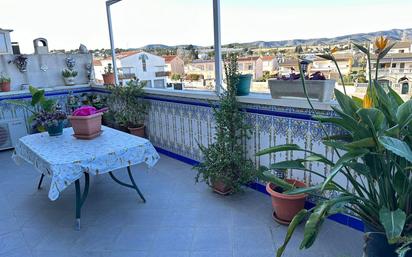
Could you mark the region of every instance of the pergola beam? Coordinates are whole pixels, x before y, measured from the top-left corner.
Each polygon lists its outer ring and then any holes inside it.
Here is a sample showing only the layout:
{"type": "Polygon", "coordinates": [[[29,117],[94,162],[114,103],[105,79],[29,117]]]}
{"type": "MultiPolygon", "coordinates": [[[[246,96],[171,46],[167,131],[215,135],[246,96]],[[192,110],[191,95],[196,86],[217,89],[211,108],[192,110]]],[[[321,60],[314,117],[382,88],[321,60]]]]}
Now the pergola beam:
{"type": "Polygon", "coordinates": [[[115,80],[115,84],[119,86],[118,73],[116,60],[115,45],[114,47],[113,31],[112,27],[111,14],[110,7],[111,5],[121,1],[122,0],[109,0],[107,1],[106,2],[106,8],[108,23],[109,33],[111,49],[112,57],[113,69],[115,80]]]}
{"type": "Polygon", "coordinates": [[[220,5],[220,0],[213,0],[213,9],[214,31],[214,40],[215,62],[215,87],[216,93],[220,94],[221,88],[223,82],[222,69],[222,63],[221,42],[221,26],[220,5]]]}

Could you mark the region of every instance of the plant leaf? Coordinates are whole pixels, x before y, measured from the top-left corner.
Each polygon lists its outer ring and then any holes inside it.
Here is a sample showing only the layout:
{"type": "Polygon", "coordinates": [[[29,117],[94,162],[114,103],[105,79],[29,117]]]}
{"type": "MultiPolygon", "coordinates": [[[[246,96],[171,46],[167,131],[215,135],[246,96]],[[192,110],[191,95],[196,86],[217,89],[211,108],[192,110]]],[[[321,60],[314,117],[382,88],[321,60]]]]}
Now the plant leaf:
{"type": "Polygon", "coordinates": [[[298,151],[302,151],[303,149],[299,146],[295,144],[283,144],[285,145],[281,145],[268,148],[260,151],[256,153],[256,156],[260,156],[272,153],[287,151],[294,151],[292,150],[298,151]]]}
{"type": "Polygon", "coordinates": [[[339,126],[339,127],[343,128],[348,131],[352,131],[356,130],[357,125],[354,127],[355,124],[348,122],[347,121],[347,120],[337,117],[316,116],[315,116],[316,115],[312,116],[314,119],[320,122],[327,123],[331,123],[339,126]]]}
{"type": "Polygon", "coordinates": [[[399,209],[395,210],[397,211],[392,211],[388,210],[385,206],[379,212],[379,219],[385,230],[387,238],[389,243],[392,244],[396,243],[398,238],[400,237],[403,231],[406,219],[406,213],[399,209]]]}
{"type": "Polygon", "coordinates": [[[32,98],[31,105],[34,106],[40,102],[40,101],[44,99],[44,91],[40,90],[38,91],[36,91],[32,96],[32,98]]]}
{"type": "Polygon", "coordinates": [[[316,206],[313,212],[309,217],[305,225],[304,234],[304,238],[300,245],[300,249],[307,249],[311,247],[315,241],[320,229],[320,227],[327,216],[331,214],[336,213],[336,209],[332,209],[333,213],[330,213],[330,211],[335,205],[339,204],[338,208],[340,209],[342,203],[347,202],[354,197],[348,196],[339,196],[333,199],[324,201],[316,206]]]}
{"type": "MultiPolygon", "coordinates": [[[[310,187],[298,188],[297,188],[285,191],[284,194],[291,195],[303,194],[304,193],[310,194],[313,192],[315,192],[320,191],[322,184],[318,184],[310,187]]],[[[329,184],[329,185],[325,190],[331,191],[332,190],[337,190],[337,187],[334,185],[333,184],[329,184]]]]}
{"type": "Polygon", "coordinates": [[[290,190],[294,188],[295,187],[291,184],[282,179],[279,178],[273,174],[269,171],[265,171],[264,173],[263,171],[263,179],[276,185],[277,186],[281,187],[284,190],[290,190]]]}
{"type": "Polygon", "coordinates": [[[392,43],[392,44],[385,48],[384,51],[381,52],[378,57],[380,59],[384,58],[391,49],[393,48],[396,43],[392,43]]]}
{"type": "Polygon", "coordinates": [[[396,117],[400,127],[402,128],[405,124],[406,125],[408,118],[412,113],[412,100],[409,100],[399,106],[396,115],[396,117]]]}
{"type": "Polygon", "coordinates": [[[299,160],[281,161],[282,162],[275,163],[270,166],[273,169],[293,169],[304,170],[306,169],[304,165],[302,163],[303,160],[301,159],[299,160]]]}
{"type": "Polygon", "coordinates": [[[278,249],[276,255],[277,257],[281,257],[295,230],[298,226],[305,218],[308,215],[309,211],[305,209],[304,209],[295,215],[295,216],[292,220],[288,227],[288,228],[285,239],[281,247],[279,248],[278,249]]]}
{"type": "Polygon", "coordinates": [[[315,55],[317,56],[324,59],[332,61],[333,59],[333,57],[329,54],[318,54],[320,55],[315,55]]]}
{"type": "Polygon", "coordinates": [[[352,117],[356,117],[356,113],[358,109],[359,109],[355,103],[352,99],[352,98],[346,95],[339,91],[340,90],[335,89],[334,91],[335,95],[340,107],[345,114],[350,116],[352,117]]]}
{"type": "Polygon", "coordinates": [[[355,161],[360,157],[364,155],[369,152],[367,149],[358,149],[346,153],[338,160],[335,166],[331,169],[330,173],[325,180],[322,186],[321,191],[325,190],[330,182],[344,166],[348,163],[352,161],[355,161]]]}
{"type": "Polygon", "coordinates": [[[387,124],[385,116],[383,112],[378,109],[374,108],[368,108],[370,109],[365,108],[361,108],[357,113],[361,119],[362,122],[366,124],[369,128],[375,131],[379,131],[382,128],[386,128],[387,124]]]}
{"type": "Polygon", "coordinates": [[[345,150],[345,151],[349,150],[349,148],[345,146],[348,144],[345,142],[338,141],[334,140],[323,140],[322,143],[326,146],[327,146],[337,149],[345,150]]]}
{"type": "Polygon", "coordinates": [[[353,42],[351,43],[362,52],[365,54],[369,55],[369,53],[368,49],[361,45],[357,43],[353,42]]]}
{"type": "Polygon", "coordinates": [[[55,102],[53,99],[47,99],[49,100],[45,100],[41,101],[41,105],[44,110],[47,111],[51,111],[53,106],[54,106],[55,102]]]}
{"type": "Polygon", "coordinates": [[[400,140],[395,138],[385,136],[381,136],[378,140],[387,150],[399,156],[404,158],[410,162],[412,163],[412,152],[408,144],[403,141],[400,140]]]}
{"type": "Polygon", "coordinates": [[[396,93],[397,92],[393,90],[392,87],[388,87],[389,93],[388,91],[388,96],[392,104],[396,103],[396,106],[399,106],[403,104],[404,102],[404,100],[396,93]]]}
{"type": "Polygon", "coordinates": [[[311,155],[305,158],[304,161],[312,162],[312,161],[325,163],[325,164],[333,166],[336,163],[334,163],[325,157],[319,154],[313,154],[315,155],[311,155]]]}
{"type": "Polygon", "coordinates": [[[361,148],[365,147],[368,148],[377,146],[375,140],[371,137],[367,137],[369,138],[364,138],[360,140],[359,140],[346,144],[346,147],[351,148],[361,148]]]}
{"type": "Polygon", "coordinates": [[[400,195],[403,195],[405,191],[406,190],[407,190],[409,182],[408,178],[404,172],[405,171],[398,169],[400,170],[397,170],[393,179],[393,183],[395,191],[400,195]]]}
{"type": "Polygon", "coordinates": [[[360,98],[355,96],[352,96],[352,98],[355,103],[358,107],[358,108],[362,108],[363,104],[363,99],[360,98]]]}

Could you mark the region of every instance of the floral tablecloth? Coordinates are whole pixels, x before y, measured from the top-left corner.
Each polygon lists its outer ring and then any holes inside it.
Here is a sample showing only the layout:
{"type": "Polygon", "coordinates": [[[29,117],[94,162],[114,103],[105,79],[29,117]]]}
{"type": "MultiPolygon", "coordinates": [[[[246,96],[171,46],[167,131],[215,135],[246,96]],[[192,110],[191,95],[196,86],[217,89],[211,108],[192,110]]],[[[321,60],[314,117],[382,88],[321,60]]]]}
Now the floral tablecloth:
{"type": "Polygon", "coordinates": [[[80,140],[73,137],[73,132],[72,128],[65,128],[62,136],[50,137],[47,132],[23,137],[16,144],[13,159],[18,163],[22,160],[26,161],[34,166],[40,172],[52,178],[50,190],[48,196],[53,201],[57,199],[62,191],[72,183],[81,178],[84,172],[94,175],[105,173],[121,168],[145,162],[149,167],[153,167],[159,159],[159,155],[151,143],[147,139],[141,138],[122,132],[103,126],[103,131],[102,135],[92,140],[80,140]]]}

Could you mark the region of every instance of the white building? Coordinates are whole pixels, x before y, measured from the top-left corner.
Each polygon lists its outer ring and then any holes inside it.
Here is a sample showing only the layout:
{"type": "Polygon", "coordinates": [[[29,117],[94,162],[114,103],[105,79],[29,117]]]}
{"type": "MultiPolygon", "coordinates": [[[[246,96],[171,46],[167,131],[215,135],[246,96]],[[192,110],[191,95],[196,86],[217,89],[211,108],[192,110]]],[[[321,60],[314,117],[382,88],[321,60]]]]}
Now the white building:
{"type": "Polygon", "coordinates": [[[263,66],[263,71],[269,72],[271,73],[275,71],[279,68],[277,60],[275,56],[263,56],[261,57],[263,66]]]}
{"type": "MultiPolygon", "coordinates": [[[[403,41],[395,44],[395,45],[387,55],[380,61],[379,66],[379,70],[378,79],[382,84],[393,87],[402,97],[409,98],[412,94],[412,41],[403,41]]],[[[376,57],[372,57],[371,63],[372,67],[372,75],[374,76],[376,68],[376,57]]]]}
{"type": "MultiPolygon", "coordinates": [[[[142,81],[147,82],[147,87],[162,88],[166,88],[166,83],[167,75],[165,71],[166,64],[164,58],[148,53],[141,51],[128,51],[116,55],[116,62],[119,73],[119,77],[120,81],[124,80],[126,81],[134,77],[142,81]]],[[[102,71],[108,64],[112,62],[111,57],[100,60],[100,67],[99,62],[95,62],[94,68],[97,81],[102,80],[102,71]]]]}
{"type": "Polygon", "coordinates": [[[13,54],[12,45],[11,41],[10,34],[13,30],[3,29],[0,28],[0,54],[13,54]]]}

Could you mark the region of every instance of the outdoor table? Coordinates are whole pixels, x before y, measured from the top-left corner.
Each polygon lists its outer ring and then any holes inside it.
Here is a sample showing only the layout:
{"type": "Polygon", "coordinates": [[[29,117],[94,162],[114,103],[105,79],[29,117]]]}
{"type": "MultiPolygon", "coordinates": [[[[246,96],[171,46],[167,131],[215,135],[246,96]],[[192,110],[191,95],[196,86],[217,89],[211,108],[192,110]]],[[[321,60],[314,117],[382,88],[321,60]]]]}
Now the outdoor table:
{"type": "Polygon", "coordinates": [[[105,173],[109,173],[110,177],[120,185],[134,189],[139,195],[144,203],[146,201],[136,184],[131,171],[131,166],[145,162],[149,167],[153,167],[159,159],[159,155],[149,140],[128,134],[117,130],[102,126],[102,135],[92,140],[80,140],[73,137],[73,128],[65,128],[62,136],[49,137],[48,132],[30,135],[20,138],[16,145],[13,155],[13,159],[18,163],[23,160],[33,165],[42,174],[37,188],[40,189],[44,176],[51,177],[51,183],[48,195],[49,199],[53,201],[57,199],[62,191],[74,182],[76,191],[76,229],[80,229],[80,225],[81,209],[87,197],[89,188],[89,175],[97,175],[105,173]],[[115,177],[112,171],[116,170],[122,168],[127,168],[128,175],[130,179],[131,184],[124,183],[115,177]],[[83,193],[81,192],[80,183],[83,173],[85,177],[85,183],[83,193]]]}

